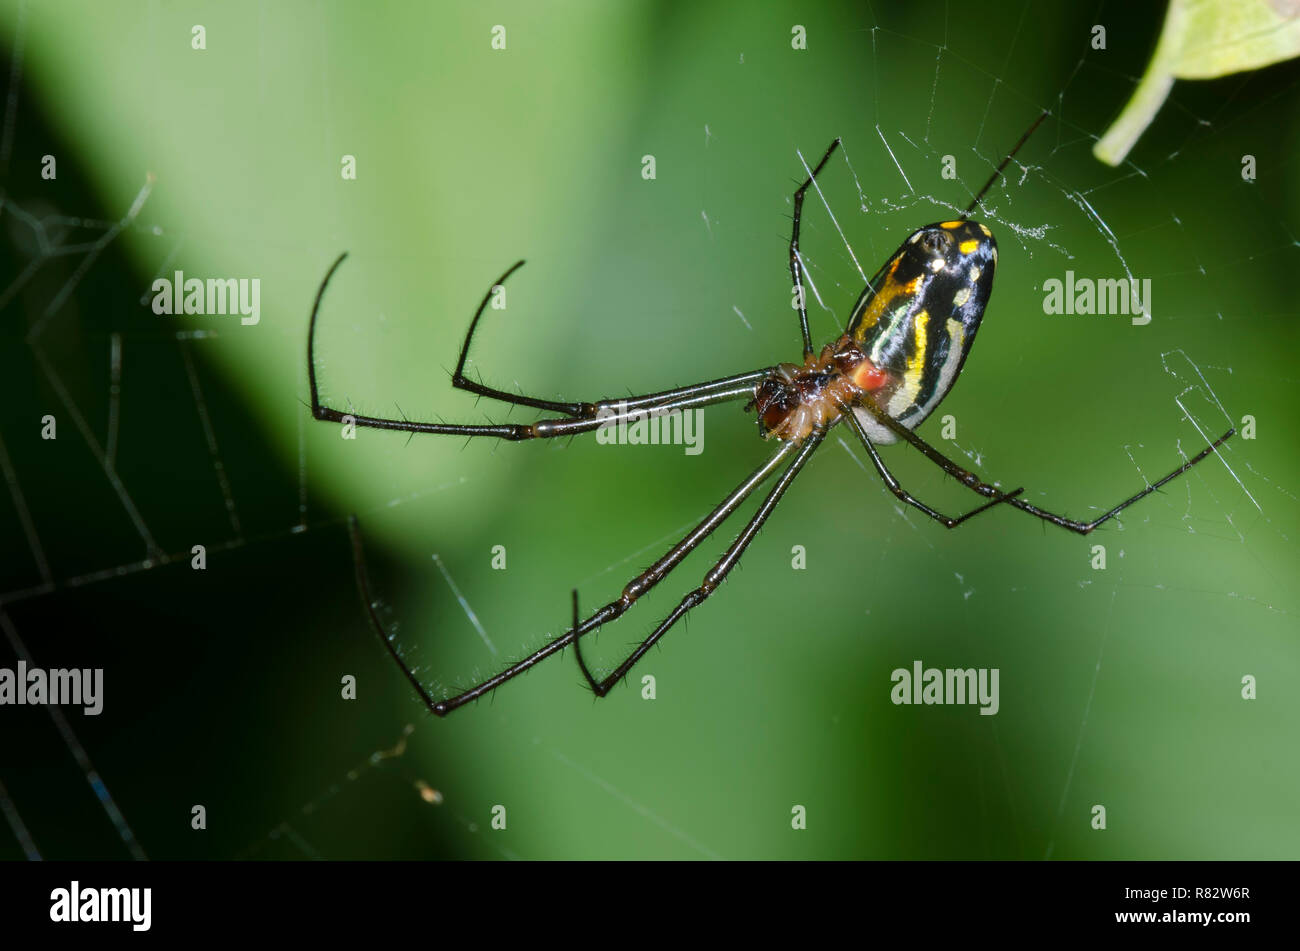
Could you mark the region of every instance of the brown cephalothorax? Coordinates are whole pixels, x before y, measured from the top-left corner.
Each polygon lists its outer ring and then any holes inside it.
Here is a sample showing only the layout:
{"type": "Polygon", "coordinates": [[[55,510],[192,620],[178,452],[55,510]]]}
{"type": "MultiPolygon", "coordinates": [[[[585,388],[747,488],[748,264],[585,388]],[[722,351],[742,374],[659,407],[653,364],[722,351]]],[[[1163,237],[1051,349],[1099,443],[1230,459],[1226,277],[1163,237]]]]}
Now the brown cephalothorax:
{"type": "Polygon", "coordinates": [[[823,430],[842,414],[843,408],[858,400],[865,391],[853,382],[852,373],[866,359],[861,349],[846,335],[835,344],[824,347],[819,356],[807,358],[802,366],[790,363],[779,364],[756,388],[754,400],[746,407],[755,409],[761,436],[800,443],[815,430],[823,430]]]}

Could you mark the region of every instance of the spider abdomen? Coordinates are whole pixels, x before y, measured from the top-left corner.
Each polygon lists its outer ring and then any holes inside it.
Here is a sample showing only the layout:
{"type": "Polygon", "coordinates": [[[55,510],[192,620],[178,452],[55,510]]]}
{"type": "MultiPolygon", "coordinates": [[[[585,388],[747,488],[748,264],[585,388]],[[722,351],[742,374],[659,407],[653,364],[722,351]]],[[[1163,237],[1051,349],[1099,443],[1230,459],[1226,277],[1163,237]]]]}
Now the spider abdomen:
{"type": "MultiPolygon", "coordinates": [[[[847,337],[860,347],[864,358],[855,379],[884,413],[912,430],[931,414],[955,384],[970,350],[990,296],[997,259],[996,243],[989,228],[977,222],[962,219],[926,225],[908,237],[860,299],[849,322],[847,337]]],[[[856,414],[875,442],[894,443],[898,437],[863,409],[856,414]]]]}
{"type": "MultiPolygon", "coordinates": [[[[809,355],[802,366],[784,362],[757,386],[753,403],[763,437],[798,442],[834,421],[846,408],[867,398],[888,415],[912,430],[946,397],[962,369],[990,295],[997,258],[996,242],[986,226],[965,219],[927,225],[910,235],[863,294],[855,308],[844,337],[817,355],[809,355]]],[[[873,441],[888,445],[899,438],[860,405],[853,410],[873,441]]]]}

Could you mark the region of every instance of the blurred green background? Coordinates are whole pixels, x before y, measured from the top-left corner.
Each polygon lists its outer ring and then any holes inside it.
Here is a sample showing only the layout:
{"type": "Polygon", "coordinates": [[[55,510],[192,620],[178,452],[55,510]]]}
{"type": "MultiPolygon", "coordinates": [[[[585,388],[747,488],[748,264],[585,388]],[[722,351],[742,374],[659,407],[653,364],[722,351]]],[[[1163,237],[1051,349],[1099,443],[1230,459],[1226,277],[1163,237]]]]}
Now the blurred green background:
{"type": "MultiPolygon", "coordinates": [[[[1296,858],[1300,853],[1295,727],[1299,719],[1295,274],[1300,270],[1296,66],[1180,86],[1123,168],[1101,167],[1088,151],[1131,92],[1161,24],[1158,4],[679,4],[9,3],[0,4],[9,93],[0,159],[5,200],[0,425],[8,493],[0,504],[2,665],[20,640],[38,665],[106,667],[105,713],[68,720],[146,854],[155,858],[1296,858]],[[323,306],[317,354],[324,398],[367,414],[470,421],[528,418],[451,390],[448,376],[470,315],[493,278],[522,256],[505,312],[488,312],[472,357],[485,382],[549,397],[589,399],[692,382],[799,357],[785,256],[792,189],[834,136],[845,142],[816,195],[809,196],[802,243],[822,302],[809,307],[818,342],[835,337],[862,285],[839,230],[869,274],[915,226],[951,217],[1042,108],[1053,113],[986,202],[1002,250],[993,301],[962,379],[939,413],[956,417],[956,441],[941,441],[937,417],[921,433],[1044,507],[1083,517],[1128,495],[1249,414],[1258,431],[1086,540],[1001,510],[951,533],[899,507],[839,430],[828,439],[722,590],[636,667],[632,684],[594,702],[568,653],[442,722],[426,713],[370,633],[355,589],[344,516],[360,514],[382,609],[407,655],[438,690],[471,684],[565,628],[573,585],[589,608],[605,602],[728,492],[767,452],[738,404],[708,411],[703,452],[578,441],[513,445],[362,431],[354,442],[309,417],[304,353],[308,308],[328,263],[350,250],[323,306]],[[154,316],[147,293],[155,274],[261,278],[261,322],[154,316]],[[1049,278],[1125,276],[1152,279],[1154,320],[1044,316],[1041,285],[1049,278]],[[892,705],[890,671],[912,665],[999,668],[1002,709],[892,705]],[[435,553],[500,653],[491,655],[437,567],[435,553]],[[154,185],[135,219],[113,231],[150,176],[154,185]],[[111,423],[114,339],[121,353],[117,423],[111,423]],[[208,546],[207,571],[189,569],[191,545],[208,546]],[[58,440],[39,439],[44,414],[58,417],[58,440]],[[207,831],[190,830],[193,804],[207,807],[207,831]],[[1094,23],[1107,26],[1107,49],[1089,48],[1094,23]],[[340,699],[342,676],[358,678],[358,699],[340,699]],[[1258,700],[1240,699],[1244,675],[1258,678],[1258,700]],[[1258,181],[1241,180],[1245,154],[1257,157],[1258,181]],[[1093,805],[1106,806],[1107,829],[1090,828],[1093,805]],[[656,677],[657,699],[641,699],[642,675],[656,677]],[[942,156],[954,156],[959,180],[941,178],[942,156]]],[[[47,858],[130,855],[46,710],[4,708],[0,774],[12,814],[47,858]]],[[[589,662],[610,669],[699,578],[741,525],[738,518],[618,624],[585,641],[589,662]]],[[[913,493],[952,513],[976,503],[908,450],[886,456],[913,493]]],[[[22,837],[2,833],[0,857],[22,858],[22,837]]]]}

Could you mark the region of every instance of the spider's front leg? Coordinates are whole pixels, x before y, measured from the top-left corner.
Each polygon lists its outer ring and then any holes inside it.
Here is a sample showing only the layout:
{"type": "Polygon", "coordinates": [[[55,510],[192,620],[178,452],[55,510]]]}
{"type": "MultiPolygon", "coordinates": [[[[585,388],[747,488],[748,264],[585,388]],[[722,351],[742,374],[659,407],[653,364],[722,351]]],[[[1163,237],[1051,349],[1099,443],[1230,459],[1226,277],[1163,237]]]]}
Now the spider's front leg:
{"type": "Polygon", "coordinates": [[[669,412],[752,396],[752,388],[772,371],[763,369],[645,395],[604,399],[587,403],[562,402],[512,394],[469,380],[464,374],[471,340],[481,317],[496,288],[525,262],[520,261],[506,271],[488,291],[475,314],[463,343],[452,381],[454,387],[508,403],[564,414],[569,420],[542,420],[535,424],[447,424],[346,413],[323,404],[319,395],[314,354],[315,331],[320,305],[329,282],[346,257],[344,252],[331,266],[318,289],[310,317],[308,339],[308,372],[312,414],[318,420],[340,422],[346,419],[356,426],[418,433],[469,436],[489,436],[513,441],[571,435],[596,429],[605,424],[613,424],[645,411],[669,412]]]}
{"type": "Polygon", "coordinates": [[[831,143],[819,162],[795,192],[793,198],[792,233],[789,245],[789,268],[797,291],[796,302],[798,312],[805,360],[814,353],[810,334],[803,279],[804,264],[799,249],[802,209],[806,192],[827,163],[831,155],[842,141],[837,137],[831,143]]]}
{"type": "Polygon", "coordinates": [[[526,262],[520,260],[506,271],[486,292],[471,321],[462,345],[452,379],[453,387],[503,402],[563,414],[578,419],[590,419],[616,411],[620,408],[639,409],[657,408],[683,398],[711,392],[723,391],[743,383],[756,382],[770,371],[765,369],[645,395],[603,399],[591,402],[572,402],[554,401],[512,393],[469,379],[464,372],[472,339],[476,331],[479,321],[493,296],[505,283],[508,278],[526,262]]]}

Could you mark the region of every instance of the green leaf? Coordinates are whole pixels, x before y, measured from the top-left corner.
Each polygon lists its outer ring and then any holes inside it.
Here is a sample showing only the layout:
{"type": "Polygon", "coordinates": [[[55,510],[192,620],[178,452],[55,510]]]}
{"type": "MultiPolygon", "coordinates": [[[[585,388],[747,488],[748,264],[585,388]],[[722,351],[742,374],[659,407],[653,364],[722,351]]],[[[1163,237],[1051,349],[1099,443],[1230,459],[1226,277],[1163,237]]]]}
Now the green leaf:
{"type": "Polygon", "coordinates": [[[1154,118],[1167,97],[1175,79],[1208,79],[1262,67],[1300,55],[1300,0],[1171,0],[1157,48],[1138,86],[1124,110],[1093,149],[1095,157],[1109,165],[1119,165],[1154,118]]]}

